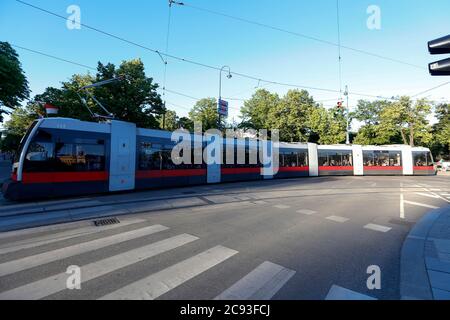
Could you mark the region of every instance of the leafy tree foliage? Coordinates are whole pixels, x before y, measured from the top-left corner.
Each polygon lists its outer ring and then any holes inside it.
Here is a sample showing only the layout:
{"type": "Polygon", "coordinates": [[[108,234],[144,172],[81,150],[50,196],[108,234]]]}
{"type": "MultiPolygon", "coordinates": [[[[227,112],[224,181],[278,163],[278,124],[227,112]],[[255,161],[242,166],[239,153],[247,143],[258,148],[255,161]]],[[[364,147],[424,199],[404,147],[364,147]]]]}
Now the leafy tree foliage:
{"type": "MultiPolygon", "coordinates": [[[[205,98],[196,102],[196,103],[192,109],[189,113],[189,117],[191,121],[196,122],[202,122],[202,127],[204,131],[211,129],[217,128],[219,119],[217,109],[217,103],[216,99],[212,98],[205,98]]],[[[221,128],[224,124],[224,119],[221,119],[221,128]]]]}
{"type": "Polygon", "coordinates": [[[445,158],[446,160],[450,160],[450,104],[441,104],[436,107],[435,113],[438,121],[433,127],[432,134],[433,134],[432,149],[434,154],[439,158],[445,158]]]}
{"type": "Polygon", "coordinates": [[[21,102],[29,97],[29,92],[28,83],[17,54],[8,42],[0,42],[0,118],[0,122],[3,122],[3,114],[8,111],[3,108],[13,109],[19,106],[21,102]]]}

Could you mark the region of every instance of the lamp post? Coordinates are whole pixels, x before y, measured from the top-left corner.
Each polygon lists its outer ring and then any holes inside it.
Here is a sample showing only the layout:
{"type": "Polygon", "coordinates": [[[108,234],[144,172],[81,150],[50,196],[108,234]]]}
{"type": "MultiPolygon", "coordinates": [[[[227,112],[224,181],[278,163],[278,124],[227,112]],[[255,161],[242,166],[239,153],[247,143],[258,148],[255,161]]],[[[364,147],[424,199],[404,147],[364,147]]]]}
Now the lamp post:
{"type": "Polygon", "coordinates": [[[222,96],[222,73],[225,69],[229,69],[228,70],[227,78],[230,79],[232,78],[231,70],[229,66],[224,66],[220,69],[219,80],[219,90],[218,109],[218,127],[220,130],[221,126],[221,115],[219,111],[220,104],[222,96]]]}
{"type": "Polygon", "coordinates": [[[346,84],[344,94],[346,97],[346,134],[346,144],[349,145],[350,143],[349,125],[349,119],[350,115],[349,106],[349,96],[348,87],[346,84]]]}

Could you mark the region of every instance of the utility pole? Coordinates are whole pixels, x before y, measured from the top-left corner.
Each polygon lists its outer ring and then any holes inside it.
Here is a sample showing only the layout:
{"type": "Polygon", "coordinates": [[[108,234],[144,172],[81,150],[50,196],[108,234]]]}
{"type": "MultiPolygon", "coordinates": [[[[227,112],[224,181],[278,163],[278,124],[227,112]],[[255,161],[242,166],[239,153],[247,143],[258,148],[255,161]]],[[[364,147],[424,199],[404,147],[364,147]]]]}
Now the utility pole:
{"type": "MultiPolygon", "coordinates": [[[[224,101],[222,101],[222,71],[223,73],[224,69],[228,69],[228,73],[227,78],[230,79],[232,78],[231,70],[229,66],[224,66],[220,69],[219,80],[219,89],[218,108],[218,128],[220,131],[221,127],[221,118],[223,114],[225,116],[221,111],[223,103],[227,103],[224,101]]],[[[227,112],[228,114],[228,109],[227,112]]]]}
{"type": "Polygon", "coordinates": [[[349,145],[350,143],[350,135],[349,131],[350,129],[349,127],[350,123],[350,119],[349,100],[349,94],[348,87],[346,84],[344,94],[346,97],[346,136],[346,144],[349,145]]]}

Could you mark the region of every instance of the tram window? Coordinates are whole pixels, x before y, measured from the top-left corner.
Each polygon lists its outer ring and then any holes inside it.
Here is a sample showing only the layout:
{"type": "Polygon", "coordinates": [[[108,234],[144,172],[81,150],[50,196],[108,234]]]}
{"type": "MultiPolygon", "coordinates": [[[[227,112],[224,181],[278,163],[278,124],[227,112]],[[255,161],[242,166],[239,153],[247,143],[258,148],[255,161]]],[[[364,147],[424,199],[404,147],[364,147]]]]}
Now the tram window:
{"type": "Polygon", "coordinates": [[[162,168],[161,152],[162,146],[158,144],[154,144],[146,142],[142,142],[140,145],[139,156],[139,170],[161,170],[162,168]]]}
{"type": "Polygon", "coordinates": [[[307,166],[308,166],[308,161],[307,152],[303,151],[300,151],[296,154],[298,154],[298,166],[302,167],[307,166]]]}
{"type": "Polygon", "coordinates": [[[285,167],[297,167],[298,165],[298,161],[297,154],[293,152],[287,152],[289,153],[285,153],[285,159],[284,163],[285,167]]]}
{"type": "Polygon", "coordinates": [[[389,166],[389,151],[375,151],[374,153],[374,157],[375,165],[378,166],[389,166]]]}
{"type": "Polygon", "coordinates": [[[38,121],[34,121],[30,126],[27,131],[25,135],[21,141],[19,148],[15,155],[14,160],[14,162],[19,162],[21,154],[23,150],[24,146],[26,142],[29,138],[32,131],[36,125],[38,121]]]}
{"type": "Polygon", "coordinates": [[[24,166],[25,172],[47,172],[53,170],[54,150],[54,145],[50,142],[45,142],[35,141],[30,144],[26,154],[24,166]]]}
{"type": "Polygon", "coordinates": [[[32,142],[29,147],[26,157],[26,160],[34,162],[44,162],[48,161],[53,158],[53,152],[54,150],[53,143],[47,142],[32,142]]]}
{"type": "Polygon", "coordinates": [[[319,151],[319,166],[329,166],[330,164],[328,158],[328,152],[324,151],[319,151]]]}
{"type": "Polygon", "coordinates": [[[431,154],[428,152],[413,152],[414,166],[419,166],[417,167],[424,166],[429,166],[433,165],[433,162],[431,160],[431,154]]]}
{"type": "Polygon", "coordinates": [[[372,151],[363,151],[363,162],[364,166],[375,166],[374,157],[374,152],[372,151]]]}
{"type": "Polygon", "coordinates": [[[305,151],[281,151],[280,154],[280,164],[279,162],[280,167],[301,167],[306,166],[308,165],[307,152],[305,151]]]}
{"type": "Polygon", "coordinates": [[[105,149],[104,145],[77,144],[75,147],[75,152],[77,159],[77,171],[101,171],[105,169],[105,149]]]}
{"type": "Polygon", "coordinates": [[[401,152],[399,151],[393,151],[389,152],[389,166],[400,166],[402,165],[401,160],[401,152]]]}
{"type": "Polygon", "coordinates": [[[319,166],[353,166],[352,156],[352,152],[350,151],[319,151],[319,166]]]}
{"type": "Polygon", "coordinates": [[[79,172],[88,171],[101,171],[105,170],[105,146],[103,140],[99,140],[94,144],[86,144],[64,143],[56,143],[56,162],[55,171],[75,171],[79,172]]]}
{"type": "Polygon", "coordinates": [[[161,152],[162,168],[164,170],[172,170],[176,169],[176,165],[173,162],[171,158],[172,146],[165,145],[161,152]]]}

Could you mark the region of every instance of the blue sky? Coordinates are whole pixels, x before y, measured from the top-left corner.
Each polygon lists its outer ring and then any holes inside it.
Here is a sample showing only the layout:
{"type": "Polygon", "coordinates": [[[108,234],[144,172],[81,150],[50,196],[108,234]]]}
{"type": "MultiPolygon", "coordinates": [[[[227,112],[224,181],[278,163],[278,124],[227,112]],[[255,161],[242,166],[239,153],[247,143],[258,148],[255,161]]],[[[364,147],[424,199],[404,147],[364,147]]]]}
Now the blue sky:
{"type": "MultiPolygon", "coordinates": [[[[450,33],[450,0],[340,0],[341,34],[342,45],[356,48],[421,66],[423,69],[397,63],[342,49],[342,82],[353,92],[386,96],[402,94],[412,95],[450,80],[442,77],[431,77],[426,68],[428,63],[441,58],[429,56],[426,45],[427,41],[450,33]],[[365,24],[369,16],[366,11],[369,5],[377,5],[381,10],[381,30],[369,30],[365,24]]],[[[318,42],[211,14],[188,7],[176,7],[172,9],[169,48],[170,54],[219,67],[226,64],[234,71],[265,79],[301,85],[339,90],[338,48],[318,42]]],[[[162,85],[164,65],[158,55],[86,29],[68,30],[65,21],[38,11],[12,0],[1,0],[0,5],[0,40],[95,67],[97,61],[119,63],[123,60],[141,58],[146,65],[147,73],[162,85]]],[[[165,48],[168,13],[167,0],[130,0],[126,1],[90,0],[24,0],[30,3],[65,16],[68,5],[78,5],[81,10],[81,22],[164,52],[165,48]]],[[[336,0],[185,0],[188,4],[271,25],[337,43],[336,0]]],[[[169,59],[166,88],[200,98],[218,96],[218,71],[169,59]]],[[[48,86],[57,86],[73,74],[88,72],[85,68],[57,61],[17,49],[34,95],[40,93],[48,86]]],[[[249,98],[259,82],[235,76],[231,80],[223,79],[223,97],[249,98]]],[[[185,116],[195,100],[167,92],[168,107],[185,116]]],[[[435,100],[450,100],[450,84],[423,95],[435,100]]],[[[311,94],[318,100],[336,100],[340,94],[311,90],[311,94]]],[[[241,100],[231,100],[230,118],[238,119],[241,100]]],[[[278,85],[264,85],[267,89],[283,94],[291,88],[278,85]]],[[[353,105],[362,97],[351,95],[349,104],[353,105]]],[[[335,101],[326,101],[325,106],[333,106],[335,101]]]]}

